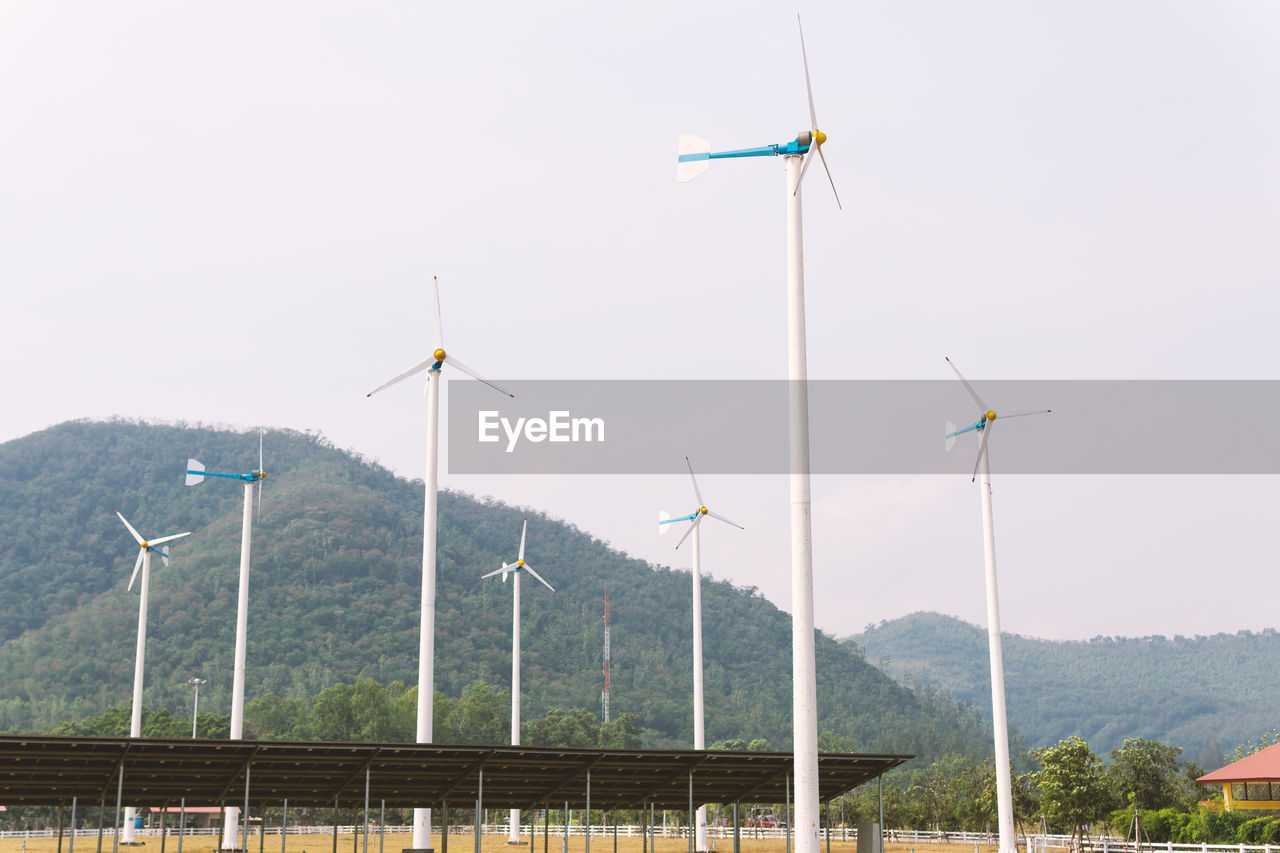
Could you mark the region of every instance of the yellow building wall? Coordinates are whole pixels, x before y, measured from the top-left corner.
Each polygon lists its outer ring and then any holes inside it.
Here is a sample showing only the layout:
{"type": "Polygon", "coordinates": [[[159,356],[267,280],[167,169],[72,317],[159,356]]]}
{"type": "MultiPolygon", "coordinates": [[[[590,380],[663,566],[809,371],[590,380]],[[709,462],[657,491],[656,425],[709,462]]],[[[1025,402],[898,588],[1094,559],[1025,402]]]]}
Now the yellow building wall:
{"type": "Polygon", "coordinates": [[[1227,811],[1244,811],[1248,810],[1267,811],[1280,811],[1280,801],[1272,800],[1240,800],[1235,798],[1232,793],[1232,787],[1229,783],[1223,785],[1224,806],[1227,811]]]}

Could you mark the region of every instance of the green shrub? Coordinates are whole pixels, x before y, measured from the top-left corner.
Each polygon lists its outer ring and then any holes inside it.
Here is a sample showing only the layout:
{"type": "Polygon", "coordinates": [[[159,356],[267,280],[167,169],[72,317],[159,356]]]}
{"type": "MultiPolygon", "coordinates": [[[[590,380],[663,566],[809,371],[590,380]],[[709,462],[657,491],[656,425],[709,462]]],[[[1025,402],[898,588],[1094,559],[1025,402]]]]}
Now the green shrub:
{"type": "Polygon", "coordinates": [[[1262,844],[1266,843],[1263,838],[1266,832],[1267,825],[1273,821],[1270,817],[1257,817],[1244,821],[1237,829],[1235,841],[1241,844],[1262,844]]]}
{"type": "Polygon", "coordinates": [[[1219,844],[1236,843],[1238,827],[1252,819],[1248,813],[1234,812],[1227,812],[1219,806],[1208,806],[1202,805],[1190,814],[1188,822],[1183,826],[1174,839],[1178,843],[1219,844]]]}

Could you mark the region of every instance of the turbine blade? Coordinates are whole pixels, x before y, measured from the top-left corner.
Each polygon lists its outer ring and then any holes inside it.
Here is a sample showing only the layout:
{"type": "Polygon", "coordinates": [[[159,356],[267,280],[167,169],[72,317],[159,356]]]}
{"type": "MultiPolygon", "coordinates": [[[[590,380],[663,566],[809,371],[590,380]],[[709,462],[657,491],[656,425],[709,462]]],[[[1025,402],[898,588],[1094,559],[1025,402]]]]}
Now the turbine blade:
{"type": "Polygon", "coordinates": [[[441,314],[438,281],[438,276],[433,276],[434,296],[434,317],[435,345],[437,349],[442,349],[444,345],[443,340],[441,314]]]}
{"type": "Polygon", "coordinates": [[[971,397],[984,413],[990,410],[988,406],[982,400],[977,393],[969,383],[963,376],[955,365],[949,358],[944,356],[948,364],[953,370],[971,397]]]}
{"type": "Polygon", "coordinates": [[[944,445],[945,451],[949,452],[955,445],[957,438],[957,424],[952,421],[946,421],[944,428],[944,445]]]}
{"type": "Polygon", "coordinates": [[[196,459],[190,457],[188,461],[185,481],[185,485],[189,486],[198,484],[204,481],[204,476],[205,466],[196,459]]]}
{"type": "Polygon", "coordinates": [[[140,545],[145,541],[136,530],[124,517],[119,511],[115,511],[117,515],[129,531],[139,545],[140,545]]]}
{"type": "Polygon", "coordinates": [[[264,430],[260,428],[260,435],[259,472],[264,471],[263,458],[263,452],[264,430]]]}
{"type": "Polygon", "coordinates": [[[257,482],[257,521],[260,523],[261,518],[263,489],[264,481],[260,479],[257,482]]]}
{"type": "Polygon", "coordinates": [[[151,540],[147,543],[151,546],[157,545],[190,535],[191,535],[192,531],[188,531],[151,540]]]}
{"type": "Polygon", "coordinates": [[[812,153],[817,147],[816,143],[811,143],[810,148],[803,160],[802,169],[793,188],[793,197],[797,194],[805,175],[812,160],[812,153]]]}
{"type": "Polygon", "coordinates": [[[686,456],[686,464],[690,474],[699,508],[706,505],[705,504],[699,488],[688,456],[686,456]]]}
{"type": "Polygon", "coordinates": [[[708,510],[707,515],[722,521],[740,529],[745,530],[743,526],[736,523],[722,515],[719,514],[713,511],[708,510]]]}
{"type": "Polygon", "coordinates": [[[144,559],[145,549],[140,549],[137,558],[135,562],[135,566],[126,591],[131,591],[136,578],[142,565],[144,559]]]}
{"type": "Polygon", "coordinates": [[[676,545],[676,549],[678,549],[697,527],[701,522],[705,516],[699,513],[691,525],[676,545]]]}
{"type": "Polygon", "coordinates": [[[1023,411],[1005,414],[1006,413],[999,413],[997,418],[1002,419],[1051,413],[1052,409],[1047,409],[1045,410],[1033,410],[1023,411]]]}
{"type": "Polygon", "coordinates": [[[509,565],[504,562],[502,566],[498,569],[482,575],[478,578],[482,580],[505,572],[509,572],[515,565],[509,565]]]}
{"type": "Polygon", "coordinates": [[[982,436],[980,441],[980,445],[977,457],[975,461],[971,482],[976,481],[976,474],[987,449],[987,444],[994,422],[988,422],[982,431],[982,436]]]}
{"type": "Polygon", "coordinates": [[[816,145],[818,156],[822,162],[837,202],[838,208],[842,210],[842,206],[832,177],[821,149],[821,144],[816,145]]]}
{"type": "Polygon", "coordinates": [[[816,131],[818,127],[811,86],[807,58],[803,36],[803,29],[799,13],[797,13],[797,18],[802,50],[802,59],[804,68],[806,88],[812,130],[816,131]]]}
{"type": "Polygon", "coordinates": [[[473,369],[460,362],[452,356],[448,356],[446,363],[458,369],[492,388],[509,397],[514,398],[514,395],[497,385],[482,376],[473,369]]]}
{"type": "Polygon", "coordinates": [[[521,539],[518,554],[518,560],[523,560],[524,556],[526,538],[527,528],[527,518],[523,521],[521,539]]]}
{"type": "Polygon", "coordinates": [[[366,397],[370,397],[377,393],[410,377],[426,369],[435,362],[434,354],[433,356],[398,375],[368,393],[366,397]]]}
{"type": "Polygon", "coordinates": [[[168,546],[157,550],[162,559],[164,566],[168,566],[170,562],[170,555],[168,546]]]}
{"type": "Polygon", "coordinates": [[[555,594],[556,590],[530,566],[527,563],[523,568],[529,572],[532,576],[538,580],[555,594]]]}

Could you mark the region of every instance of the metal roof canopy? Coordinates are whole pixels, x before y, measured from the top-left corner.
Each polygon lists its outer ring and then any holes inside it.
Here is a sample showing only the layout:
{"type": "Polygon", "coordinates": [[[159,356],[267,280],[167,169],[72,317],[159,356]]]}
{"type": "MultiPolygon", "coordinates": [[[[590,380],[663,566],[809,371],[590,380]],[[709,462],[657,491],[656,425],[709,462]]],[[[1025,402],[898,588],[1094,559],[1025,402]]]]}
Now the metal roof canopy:
{"type": "MultiPolygon", "coordinates": [[[[191,805],[243,804],[248,767],[250,805],[275,806],[287,799],[291,806],[363,806],[367,770],[370,802],[396,807],[475,803],[483,769],[483,804],[495,808],[533,808],[547,804],[585,807],[588,772],[592,808],[688,807],[690,770],[696,803],[781,802],[786,798],[784,785],[792,770],[792,754],[775,752],[596,749],[545,747],[29,736],[0,735],[0,801],[10,806],[68,804],[74,795],[82,805],[115,802],[120,770],[123,765],[123,803],[176,807],[181,798],[191,805]]],[[[820,754],[819,759],[819,798],[825,802],[911,759],[911,755],[820,754]]]]}

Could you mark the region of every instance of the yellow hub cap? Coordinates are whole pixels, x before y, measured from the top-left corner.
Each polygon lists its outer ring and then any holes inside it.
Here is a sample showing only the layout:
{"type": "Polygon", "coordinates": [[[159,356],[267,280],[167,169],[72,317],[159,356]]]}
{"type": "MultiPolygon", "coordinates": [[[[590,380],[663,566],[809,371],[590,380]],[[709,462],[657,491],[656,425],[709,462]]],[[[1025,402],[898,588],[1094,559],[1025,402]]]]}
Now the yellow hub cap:
{"type": "Polygon", "coordinates": [[[439,348],[434,351],[433,356],[437,361],[441,361],[445,360],[446,356],[446,352],[443,348],[439,348]]]}
{"type": "Polygon", "coordinates": [[[993,421],[997,418],[997,414],[993,411],[988,411],[985,416],[987,421],[993,421]]]}

